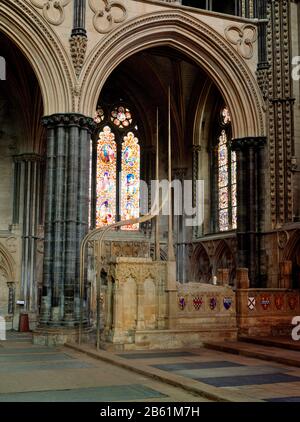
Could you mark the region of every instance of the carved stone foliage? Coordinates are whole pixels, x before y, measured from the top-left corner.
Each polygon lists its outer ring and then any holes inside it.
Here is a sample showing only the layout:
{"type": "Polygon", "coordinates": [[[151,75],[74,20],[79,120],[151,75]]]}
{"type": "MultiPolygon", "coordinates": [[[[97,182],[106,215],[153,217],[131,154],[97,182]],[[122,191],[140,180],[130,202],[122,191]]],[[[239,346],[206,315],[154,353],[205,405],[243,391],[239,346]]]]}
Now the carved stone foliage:
{"type": "Polygon", "coordinates": [[[110,32],[114,24],[118,24],[126,20],[127,15],[127,11],[124,5],[118,1],[102,0],[89,0],[89,5],[91,9],[94,13],[93,22],[94,27],[98,33],[104,34],[110,32]]]}
{"type": "Polygon", "coordinates": [[[64,8],[72,1],[70,0],[30,0],[33,6],[37,8],[42,10],[44,18],[51,24],[56,26],[61,25],[65,18],[65,12],[64,8]]]}
{"type": "Polygon", "coordinates": [[[82,35],[74,35],[69,39],[70,45],[70,52],[73,64],[75,71],[77,77],[79,77],[83,64],[84,64],[84,60],[87,48],[87,37],[82,35]]]}
{"type": "Polygon", "coordinates": [[[231,44],[235,45],[239,54],[245,59],[251,59],[253,56],[254,45],[257,39],[257,30],[255,26],[249,24],[245,24],[241,26],[233,25],[228,26],[225,30],[225,35],[227,39],[231,44]]]}

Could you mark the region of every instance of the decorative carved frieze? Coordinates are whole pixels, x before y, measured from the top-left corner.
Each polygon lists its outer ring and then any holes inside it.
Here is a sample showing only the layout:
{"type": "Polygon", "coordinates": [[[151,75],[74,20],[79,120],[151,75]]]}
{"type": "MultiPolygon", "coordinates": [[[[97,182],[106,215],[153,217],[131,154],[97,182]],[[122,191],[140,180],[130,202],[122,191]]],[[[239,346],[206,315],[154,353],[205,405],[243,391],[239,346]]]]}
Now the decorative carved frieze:
{"type": "Polygon", "coordinates": [[[256,27],[250,24],[245,24],[241,26],[231,25],[225,28],[225,36],[228,41],[232,44],[236,46],[237,50],[241,57],[245,59],[252,59],[254,50],[254,45],[257,40],[257,31],[256,27]]]}
{"type": "Polygon", "coordinates": [[[64,8],[72,1],[70,0],[30,0],[33,6],[37,8],[42,10],[44,18],[51,24],[56,26],[61,25],[65,18],[65,13],[64,8]]]}
{"type": "Polygon", "coordinates": [[[84,60],[87,48],[87,37],[82,35],[72,35],[69,40],[70,44],[70,52],[73,63],[73,64],[75,71],[77,77],[79,77],[82,67],[84,63],[84,60]]]}
{"type": "Polygon", "coordinates": [[[105,34],[110,32],[114,24],[122,23],[126,19],[127,15],[127,11],[124,5],[118,1],[102,0],[96,2],[96,0],[89,0],[89,5],[91,9],[94,13],[93,22],[94,27],[98,33],[105,34]]]}

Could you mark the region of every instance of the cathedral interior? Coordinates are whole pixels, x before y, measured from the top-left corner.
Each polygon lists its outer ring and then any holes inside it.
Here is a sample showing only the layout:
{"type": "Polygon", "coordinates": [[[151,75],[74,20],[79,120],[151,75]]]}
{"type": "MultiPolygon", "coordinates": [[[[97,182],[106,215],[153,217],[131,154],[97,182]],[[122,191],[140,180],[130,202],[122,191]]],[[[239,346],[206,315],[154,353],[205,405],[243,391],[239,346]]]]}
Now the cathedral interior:
{"type": "Polygon", "coordinates": [[[20,316],[27,314],[35,343],[54,344],[81,337],[88,341],[96,330],[100,344],[133,345],[138,348],[173,347],[202,341],[213,326],[217,337],[233,338],[240,334],[267,334],[284,325],[289,331],[292,317],[300,310],[300,91],[299,79],[300,7],[298,1],[260,0],[165,0],[75,1],[2,0],[0,6],[0,56],[5,59],[5,77],[0,76],[0,316],[5,318],[8,328],[19,329],[20,316]],[[142,198],[146,206],[152,203],[151,181],[158,180],[190,187],[191,207],[202,210],[203,218],[199,224],[189,226],[182,191],[177,204],[173,201],[170,214],[155,216],[140,211],[142,198]],[[203,196],[197,197],[197,181],[202,181],[203,196]],[[145,198],[142,185],[149,188],[145,198]]]}

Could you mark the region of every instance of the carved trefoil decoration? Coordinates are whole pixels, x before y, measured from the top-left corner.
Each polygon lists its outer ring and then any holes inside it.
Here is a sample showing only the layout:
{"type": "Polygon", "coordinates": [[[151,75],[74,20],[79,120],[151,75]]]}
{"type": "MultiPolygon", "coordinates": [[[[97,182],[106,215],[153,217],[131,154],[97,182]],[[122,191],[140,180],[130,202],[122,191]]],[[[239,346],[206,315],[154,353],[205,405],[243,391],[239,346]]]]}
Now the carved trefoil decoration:
{"type": "Polygon", "coordinates": [[[118,1],[102,0],[89,0],[89,5],[91,9],[94,13],[93,22],[94,27],[98,33],[105,34],[110,32],[114,24],[122,23],[126,19],[127,15],[127,11],[124,5],[118,1]]]}
{"type": "Polygon", "coordinates": [[[237,47],[237,50],[241,57],[245,59],[252,59],[254,50],[254,45],[257,40],[257,31],[256,27],[250,24],[245,24],[241,26],[232,25],[228,26],[225,30],[225,34],[226,38],[229,42],[237,47]]]}
{"type": "Polygon", "coordinates": [[[65,12],[64,8],[72,1],[70,0],[30,0],[31,4],[35,7],[42,10],[44,18],[51,24],[56,26],[61,25],[65,18],[65,12]]]}
{"type": "Polygon", "coordinates": [[[77,77],[79,77],[82,67],[84,63],[84,60],[87,48],[87,37],[83,35],[72,35],[69,40],[70,44],[70,52],[73,64],[75,71],[77,77]]]}

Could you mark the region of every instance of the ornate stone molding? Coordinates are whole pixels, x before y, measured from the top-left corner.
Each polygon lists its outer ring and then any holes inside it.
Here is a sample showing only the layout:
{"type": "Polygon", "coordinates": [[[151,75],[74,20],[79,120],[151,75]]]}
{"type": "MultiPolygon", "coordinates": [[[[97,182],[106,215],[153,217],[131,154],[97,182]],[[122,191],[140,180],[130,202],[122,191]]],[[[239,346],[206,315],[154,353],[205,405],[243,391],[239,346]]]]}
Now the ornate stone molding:
{"type": "Polygon", "coordinates": [[[254,26],[249,24],[245,24],[241,26],[233,25],[228,26],[225,30],[225,37],[229,42],[237,47],[237,50],[241,57],[245,59],[251,59],[253,56],[253,52],[254,48],[253,46],[257,40],[257,28],[254,26]]]}
{"type": "Polygon", "coordinates": [[[122,23],[126,19],[127,15],[127,10],[123,4],[117,1],[104,0],[100,0],[100,4],[97,3],[97,7],[95,0],[89,0],[89,5],[91,9],[94,13],[93,22],[94,27],[98,33],[104,34],[110,32],[114,24],[122,23]]]}
{"type": "Polygon", "coordinates": [[[7,35],[26,56],[29,62],[34,70],[38,80],[44,102],[44,113],[49,114],[59,111],[75,109],[75,101],[71,94],[71,90],[73,82],[71,62],[61,41],[54,31],[48,24],[42,14],[35,8],[23,0],[1,0],[0,7],[1,32],[7,35]],[[45,94],[51,91],[51,95],[45,94]]]}
{"type": "Polygon", "coordinates": [[[65,13],[64,8],[72,1],[70,0],[30,0],[31,4],[35,7],[42,10],[44,18],[46,19],[48,23],[58,26],[58,25],[62,24],[65,18],[65,13]]]}
{"type": "Polygon", "coordinates": [[[70,44],[70,52],[73,63],[74,69],[77,77],[79,77],[82,67],[84,63],[84,60],[87,48],[87,37],[82,35],[72,35],[69,40],[70,44]]]}
{"type": "Polygon", "coordinates": [[[48,127],[54,127],[59,125],[68,126],[76,126],[87,129],[91,132],[95,129],[95,124],[92,118],[84,116],[85,115],[74,113],[61,113],[43,117],[42,122],[44,126],[48,127]]]}
{"type": "Polygon", "coordinates": [[[101,89],[103,83],[113,68],[113,63],[118,63],[132,52],[145,48],[149,48],[166,43],[180,50],[184,43],[189,46],[189,56],[207,71],[214,81],[223,86],[224,90],[234,90],[236,96],[235,100],[239,107],[235,107],[236,113],[234,117],[237,123],[235,127],[236,133],[248,133],[254,135],[265,135],[265,120],[262,97],[258,85],[245,61],[217,31],[198,19],[193,17],[182,11],[177,9],[173,11],[163,11],[148,14],[131,20],[115,29],[92,49],[87,58],[82,74],[82,92],[88,92],[84,97],[81,93],[79,101],[79,108],[89,114],[93,114],[96,107],[95,100],[101,89]],[[212,65],[209,69],[205,67],[205,60],[198,60],[197,45],[201,51],[201,55],[206,54],[207,61],[215,61],[227,76],[226,89],[223,81],[212,72],[212,65]],[[251,119],[245,117],[239,110],[247,110],[247,116],[251,112],[251,119]],[[234,71],[239,77],[233,79],[231,75],[234,71]],[[95,87],[98,87],[99,92],[95,92],[95,87]],[[149,31],[151,31],[151,39],[149,39],[149,31]],[[243,80],[243,85],[240,84],[239,80],[243,80]]]}
{"type": "Polygon", "coordinates": [[[290,2],[283,0],[268,0],[267,5],[267,60],[270,65],[268,73],[268,115],[270,175],[270,205],[271,219],[273,228],[280,227],[286,222],[293,220],[293,191],[292,174],[290,166],[293,151],[294,137],[293,119],[294,109],[294,100],[292,99],[291,72],[291,62],[290,19],[290,2]]]}

